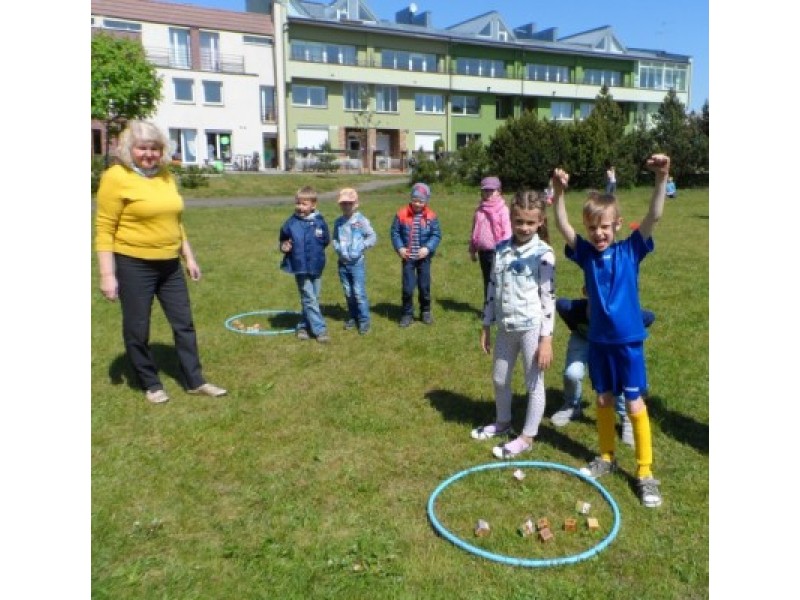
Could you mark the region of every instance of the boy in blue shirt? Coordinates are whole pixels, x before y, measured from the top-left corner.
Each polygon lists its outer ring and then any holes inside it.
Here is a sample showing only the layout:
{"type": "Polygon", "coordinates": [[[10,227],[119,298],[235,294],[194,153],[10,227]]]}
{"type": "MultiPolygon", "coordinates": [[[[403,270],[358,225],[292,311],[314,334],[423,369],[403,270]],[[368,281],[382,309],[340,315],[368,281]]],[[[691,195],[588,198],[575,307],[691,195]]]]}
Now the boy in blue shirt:
{"type": "Polygon", "coordinates": [[[321,287],[321,275],[326,263],[325,249],[330,244],[330,236],[327,224],[323,217],[317,210],[317,193],[311,186],[305,186],[299,189],[295,197],[295,212],[281,227],[279,238],[280,249],[284,254],[280,269],[295,276],[301,303],[301,318],[296,331],[297,338],[301,340],[311,339],[309,333],[321,343],[326,343],[330,341],[325,320],[321,313],[319,302],[321,287]]]}
{"type": "Polygon", "coordinates": [[[659,507],[662,501],[659,483],[652,475],[653,452],[649,418],[642,395],[648,390],[643,343],[647,335],[641,316],[638,287],[639,263],[655,248],[651,233],[663,214],[666,183],[669,175],[670,157],[655,153],[646,162],[646,168],[655,173],[655,183],[648,212],[637,229],[625,240],[615,241],[622,224],[618,202],[615,196],[591,191],[583,207],[583,223],[587,232],[586,239],[577,234],[569,222],[563,196],[570,176],[561,169],[554,170],[553,178],[556,225],[566,241],[565,256],[581,267],[591,313],[588,335],[590,344],[588,361],[591,382],[597,394],[597,423],[600,455],[580,471],[586,475],[596,478],[616,470],[614,416],[615,395],[624,394],[633,428],[635,443],[637,490],[645,507],[659,507]]]}

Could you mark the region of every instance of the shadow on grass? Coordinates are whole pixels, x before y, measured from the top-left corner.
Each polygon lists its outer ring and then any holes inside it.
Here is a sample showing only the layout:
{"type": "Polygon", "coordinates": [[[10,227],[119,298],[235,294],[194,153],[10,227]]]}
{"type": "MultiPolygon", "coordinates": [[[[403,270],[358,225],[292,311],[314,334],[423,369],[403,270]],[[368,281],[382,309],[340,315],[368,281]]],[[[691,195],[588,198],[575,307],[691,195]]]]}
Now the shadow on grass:
{"type": "MultiPolygon", "coordinates": [[[[160,374],[174,380],[184,387],[183,379],[174,346],[156,343],[151,345],[152,354],[160,374]]],[[[126,354],[122,352],[109,364],[109,377],[111,385],[120,385],[125,384],[130,388],[136,390],[142,389],[137,377],[131,366],[126,354]]]]}
{"type": "Polygon", "coordinates": [[[481,309],[476,309],[472,304],[451,299],[445,298],[437,301],[444,310],[463,313],[471,313],[480,317],[483,313],[481,309]]]}
{"type": "MultiPolygon", "coordinates": [[[[399,304],[393,304],[382,302],[371,306],[371,311],[391,321],[399,321],[401,316],[402,308],[399,304]]],[[[417,313],[419,312],[417,307],[415,306],[417,313]]]]}
{"type": "MultiPolygon", "coordinates": [[[[462,423],[475,427],[494,422],[496,416],[494,403],[479,401],[451,391],[439,389],[430,391],[425,395],[431,405],[438,411],[446,421],[462,423]]],[[[540,424],[537,443],[543,442],[583,462],[587,462],[595,457],[595,451],[576,441],[568,435],[549,425],[549,415],[553,413],[548,406],[540,424]]],[[[524,421],[527,407],[527,396],[515,395],[512,401],[512,420],[515,430],[519,431],[524,421]]],[[[547,389],[546,396],[554,399],[552,404],[560,406],[561,390],[547,389]]]]}
{"type": "Polygon", "coordinates": [[[699,452],[708,455],[709,449],[709,436],[708,425],[697,421],[678,412],[667,409],[661,397],[653,396],[646,400],[649,416],[658,423],[663,432],[679,442],[689,445],[699,452]]]}

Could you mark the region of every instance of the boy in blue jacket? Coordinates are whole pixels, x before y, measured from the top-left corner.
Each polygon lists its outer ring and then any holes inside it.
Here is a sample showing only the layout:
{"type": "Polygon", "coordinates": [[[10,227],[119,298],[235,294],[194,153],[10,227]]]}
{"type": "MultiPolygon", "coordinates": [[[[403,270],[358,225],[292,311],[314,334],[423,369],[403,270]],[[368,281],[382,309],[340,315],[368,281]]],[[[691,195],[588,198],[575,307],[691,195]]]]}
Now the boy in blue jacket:
{"type": "Polygon", "coordinates": [[[323,217],[317,210],[317,193],[311,186],[305,186],[299,189],[295,197],[295,212],[281,227],[279,238],[280,249],[284,254],[280,268],[288,273],[294,274],[301,301],[301,317],[296,333],[298,340],[308,340],[312,335],[319,343],[326,343],[330,341],[325,320],[321,313],[319,302],[321,286],[321,275],[326,263],[325,249],[330,242],[330,233],[326,222],[323,217]]]}
{"type": "Polygon", "coordinates": [[[441,232],[438,216],[429,208],[430,188],[424,183],[418,182],[412,186],[410,202],[396,213],[390,229],[391,239],[393,247],[402,260],[402,310],[399,327],[408,327],[413,321],[413,291],[417,288],[422,322],[426,324],[432,324],[431,305],[431,260],[441,240],[441,232]]]}

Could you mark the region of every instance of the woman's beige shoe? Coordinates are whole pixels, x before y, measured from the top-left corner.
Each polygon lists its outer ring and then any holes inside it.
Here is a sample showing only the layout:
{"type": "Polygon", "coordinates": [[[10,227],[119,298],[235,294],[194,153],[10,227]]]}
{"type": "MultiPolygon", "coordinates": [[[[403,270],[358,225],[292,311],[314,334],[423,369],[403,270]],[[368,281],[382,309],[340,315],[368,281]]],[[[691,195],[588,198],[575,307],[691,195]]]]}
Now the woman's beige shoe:
{"type": "Polygon", "coordinates": [[[162,389],[158,389],[156,390],[149,390],[145,392],[146,399],[150,402],[154,404],[159,404],[167,402],[170,399],[166,392],[162,389]]]}
{"type": "Polygon", "coordinates": [[[206,383],[193,390],[188,390],[188,394],[199,395],[203,395],[211,397],[218,397],[223,396],[227,394],[227,390],[225,389],[210,383],[206,383]]]}

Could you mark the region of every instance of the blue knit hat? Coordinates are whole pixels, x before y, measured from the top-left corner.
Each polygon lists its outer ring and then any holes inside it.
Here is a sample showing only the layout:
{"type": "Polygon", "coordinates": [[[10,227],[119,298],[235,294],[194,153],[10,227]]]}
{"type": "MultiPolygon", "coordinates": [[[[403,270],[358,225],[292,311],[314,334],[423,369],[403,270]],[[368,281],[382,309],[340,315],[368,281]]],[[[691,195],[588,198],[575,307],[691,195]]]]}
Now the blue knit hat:
{"type": "Polygon", "coordinates": [[[417,199],[427,203],[430,197],[430,189],[428,185],[419,181],[412,186],[411,195],[411,199],[417,199]]]}

